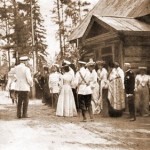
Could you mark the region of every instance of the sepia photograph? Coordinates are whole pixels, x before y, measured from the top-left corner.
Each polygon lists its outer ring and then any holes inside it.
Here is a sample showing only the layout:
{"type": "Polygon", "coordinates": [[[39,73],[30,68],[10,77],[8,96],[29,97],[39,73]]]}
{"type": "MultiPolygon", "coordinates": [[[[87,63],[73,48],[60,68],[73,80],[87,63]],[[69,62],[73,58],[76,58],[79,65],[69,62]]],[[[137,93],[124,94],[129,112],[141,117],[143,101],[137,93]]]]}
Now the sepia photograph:
{"type": "Polygon", "coordinates": [[[0,150],[150,150],[150,0],[0,0],[0,150]]]}

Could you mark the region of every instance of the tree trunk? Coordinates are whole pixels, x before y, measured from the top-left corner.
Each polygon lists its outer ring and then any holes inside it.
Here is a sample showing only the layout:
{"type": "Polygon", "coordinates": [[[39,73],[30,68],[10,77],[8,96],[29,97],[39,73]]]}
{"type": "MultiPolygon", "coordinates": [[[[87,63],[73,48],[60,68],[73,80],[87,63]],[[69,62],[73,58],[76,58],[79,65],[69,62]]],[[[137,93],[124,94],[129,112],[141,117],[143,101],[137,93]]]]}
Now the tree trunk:
{"type": "Polygon", "coordinates": [[[58,12],[57,16],[58,14],[59,27],[59,36],[60,46],[61,58],[63,58],[63,50],[62,41],[61,28],[61,22],[60,9],[60,2],[61,1],[57,0],[57,14],[58,12]]]}

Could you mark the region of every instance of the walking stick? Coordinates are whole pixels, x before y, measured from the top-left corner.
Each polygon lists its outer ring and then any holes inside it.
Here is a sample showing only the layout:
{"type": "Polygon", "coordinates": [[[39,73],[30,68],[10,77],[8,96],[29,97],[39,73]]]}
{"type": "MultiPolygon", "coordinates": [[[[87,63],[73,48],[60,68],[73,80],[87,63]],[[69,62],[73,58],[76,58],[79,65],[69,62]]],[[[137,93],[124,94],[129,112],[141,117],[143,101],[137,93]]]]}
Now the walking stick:
{"type": "Polygon", "coordinates": [[[53,102],[54,104],[53,99],[53,89],[51,89],[52,94],[51,92],[52,100],[52,108],[54,108],[54,106],[53,102]]]}
{"type": "MultiPolygon", "coordinates": [[[[77,109],[79,109],[79,107],[78,96],[77,89],[74,90],[75,94],[74,93],[76,103],[77,109]]],[[[78,111],[79,110],[77,110],[77,111],[78,111]]]]}

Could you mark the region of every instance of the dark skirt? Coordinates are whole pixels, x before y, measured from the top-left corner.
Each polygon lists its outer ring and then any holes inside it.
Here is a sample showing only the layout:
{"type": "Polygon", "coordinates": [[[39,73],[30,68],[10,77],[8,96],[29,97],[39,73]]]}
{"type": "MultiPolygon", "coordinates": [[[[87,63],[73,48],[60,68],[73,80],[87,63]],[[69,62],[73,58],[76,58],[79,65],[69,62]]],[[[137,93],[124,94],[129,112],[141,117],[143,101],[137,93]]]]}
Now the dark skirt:
{"type": "Polygon", "coordinates": [[[123,113],[123,110],[115,110],[111,105],[108,99],[108,112],[110,117],[121,117],[123,113]]]}

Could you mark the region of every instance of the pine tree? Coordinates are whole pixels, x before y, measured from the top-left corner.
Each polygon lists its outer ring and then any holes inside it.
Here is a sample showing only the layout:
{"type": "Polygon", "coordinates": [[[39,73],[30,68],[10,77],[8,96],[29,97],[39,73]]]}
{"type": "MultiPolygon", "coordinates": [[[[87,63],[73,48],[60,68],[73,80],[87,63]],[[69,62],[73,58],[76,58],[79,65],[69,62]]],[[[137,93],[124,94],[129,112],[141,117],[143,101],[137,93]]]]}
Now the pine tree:
{"type": "MultiPolygon", "coordinates": [[[[38,65],[42,63],[47,63],[44,61],[46,61],[42,55],[47,55],[46,48],[47,50],[46,37],[46,31],[43,25],[43,23],[44,21],[40,12],[40,7],[38,1],[39,0],[31,0],[33,1],[28,0],[24,0],[24,2],[23,3],[19,3],[19,9],[25,12],[24,19],[24,21],[26,25],[26,33],[27,33],[26,37],[27,41],[26,43],[27,47],[26,47],[28,52],[32,55],[34,50],[36,52],[36,56],[37,64],[38,65]],[[43,54],[41,55],[39,55],[39,52],[43,54]],[[32,21],[33,23],[33,28],[32,25],[32,21]],[[32,27],[33,29],[33,34],[32,31],[32,27]],[[32,48],[33,45],[33,50],[32,48]],[[32,5],[31,3],[32,1],[32,5]],[[33,42],[34,40],[34,44],[33,42]]],[[[38,69],[38,66],[37,67],[38,69]]]]}
{"type": "Polygon", "coordinates": [[[79,0],[58,0],[54,2],[54,7],[52,12],[54,15],[53,20],[56,25],[58,25],[59,29],[58,30],[57,35],[59,38],[60,43],[60,47],[61,53],[60,52],[61,57],[57,57],[62,59],[65,58],[71,57],[74,55],[76,59],[76,56],[79,54],[73,54],[76,53],[76,50],[73,50],[70,46],[70,44],[66,41],[68,41],[68,37],[72,31],[80,22],[88,11],[87,5],[88,6],[91,4],[86,2],[87,1],[82,2],[79,0]]]}
{"type": "MultiPolygon", "coordinates": [[[[17,57],[17,58],[22,55],[26,55],[28,54],[31,58],[33,53],[32,44],[32,34],[31,15],[31,0],[24,0],[24,2],[16,2],[16,0],[0,0],[2,2],[7,6],[6,8],[2,6],[1,8],[0,6],[0,17],[1,23],[0,21],[0,26],[4,28],[5,32],[7,32],[6,36],[10,43],[13,43],[15,46],[16,55],[14,56],[17,57]],[[6,27],[6,22],[7,24],[7,29],[5,29],[6,27]]],[[[40,7],[38,3],[38,0],[32,0],[32,9],[34,34],[34,50],[36,51],[38,59],[36,59],[43,63],[46,63],[44,58],[45,57],[41,56],[44,55],[47,55],[46,48],[47,50],[46,39],[46,31],[43,25],[44,21],[40,12],[40,7]],[[39,51],[43,55],[40,55],[38,55],[39,51]]]]}
{"type": "Polygon", "coordinates": [[[0,6],[0,26],[2,31],[1,31],[3,35],[3,37],[6,43],[5,42],[5,46],[3,46],[3,56],[2,54],[3,58],[2,58],[7,64],[8,62],[10,67],[10,49],[11,49],[14,47],[10,45],[12,41],[11,34],[11,30],[13,29],[12,18],[13,14],[12,3],[11,4],[10,0],[0,0],[1,5],[0,6]],[[5,53],[8,53],[8,57],[7,59],[7,54],[5,53]]]}

